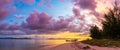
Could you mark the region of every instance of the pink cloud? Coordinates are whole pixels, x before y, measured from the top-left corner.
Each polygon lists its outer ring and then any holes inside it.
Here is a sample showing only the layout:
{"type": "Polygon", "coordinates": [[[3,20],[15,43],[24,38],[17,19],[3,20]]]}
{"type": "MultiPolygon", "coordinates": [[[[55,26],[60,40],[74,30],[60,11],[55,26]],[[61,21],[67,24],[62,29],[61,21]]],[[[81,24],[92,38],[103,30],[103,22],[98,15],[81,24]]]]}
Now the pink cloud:
{"type": "Polygon", "coordinates": [[[7,7],[12,6],[13,2],[13,0],[0,0],[0,20],[2,20],[6,18],[9,14],[10,12],[9,8],[4,8],[7,7]]]}
{"type": "Polygon", "coordinates": [[[96,4],[95,0],[73,0],[75,3],[76,6],[77,4],[80,8],[85,9],[95,10],[97,2],[96,4]]]}
{"type": "Polygon", "coordinates": [[[69,21],[65,19],[62,19],[59,21],[54,22],[54,29],[56,30],[67,29],[69,22],[69,21]]]}
{"type": "Polygon", "coordinates": [[[60,20],[56,20],[51,17],[51,16],[44,12],[39,13],[35,11],[33,14],[29,14],[31,15],[27,18],[26,22],[27,20],[27,23],[22,23],[22,26],[27,27],[33,29],[43,29],[56,30],[66,29],[69,23],[70,22],[66,19],[61,18],[60,20]]]}
{"type": "MultiPolygon", "coordinates": [[[[51,16],[44,12],[39,13],[38,11],[34,11],[34,12],[35,13],[31,14],[30,15],[27,19],[26,21],[28,22],[26,23],[23,22],[21,26],[25,28],[35,29],[40,30],[38,29],[50,30],[54,30],[55,32],[55,30],[59,31],[62,30],[75,31],[82,31],[89,30],[90,25],[89,24],[87,25],[85,21],[85,16],[81,16],[80,14],[78,15],[82,17],[75,17],[75,15],[72,19],[72,17],[70,18],[64,19],[64,17],[59,17],[60,20],[57,20],[51,17],[51,16]]],[[[79,13],[79,12],[80,11],[76,12],[79,13]]]]}
{"type": "Polygon", "coordinates": [[[31,14],[27,19],[28,24],[33,27],[36,26],[34,27],[39,27],[39,21],[38,14],[31,14]]]}
{"type": "Polygon", "coordinates": [[[43,12],[41,13],[37,14],[39,13],[34,13],[30,15],[27,19],[27,21],[28,25],[32,28],[43,28],[48,24],[51,17],[45,13],[43,12]]]}
{"type": "Polygon", "coordinates": [[[75,15],[76,16],[80,16],[80,9],[76,8],[73,8],[73,12],[75,15]]]}
{"type": "Polygon", "coordinates": [[[9,14],[9,10],[2,8],[0,8],[0,20],[1,20],[5,19],[8,15],[9,14]]]}
{"type": "Polygon", "coordinates": [[[13,2],[13,0],[0,0],[0,8],[4,6],[11,5],[13,2]]]}

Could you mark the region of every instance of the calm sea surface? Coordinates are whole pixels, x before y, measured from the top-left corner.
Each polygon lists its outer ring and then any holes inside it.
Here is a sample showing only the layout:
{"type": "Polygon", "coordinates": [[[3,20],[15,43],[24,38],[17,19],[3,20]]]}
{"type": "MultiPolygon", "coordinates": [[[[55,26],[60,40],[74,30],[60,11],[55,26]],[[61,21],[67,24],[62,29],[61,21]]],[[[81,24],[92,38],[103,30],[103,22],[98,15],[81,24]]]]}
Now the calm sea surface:
{"type": "Polygon", "coordinates": [[[0,39],[0,50],[39,50],[39,48],[46,47],[52,45],[63,43],[64,43],[65,40],[52,40],[38,39],[0,39]]]}

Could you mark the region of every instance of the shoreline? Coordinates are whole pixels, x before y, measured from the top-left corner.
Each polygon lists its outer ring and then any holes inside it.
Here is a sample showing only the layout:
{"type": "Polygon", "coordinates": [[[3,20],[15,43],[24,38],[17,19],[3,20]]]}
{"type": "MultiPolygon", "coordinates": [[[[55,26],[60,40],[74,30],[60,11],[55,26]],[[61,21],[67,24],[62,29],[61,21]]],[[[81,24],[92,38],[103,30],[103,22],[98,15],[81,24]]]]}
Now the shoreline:
{"type": "Polygon", "coordinates": [[[120,48],[114,48],[104,47],[94,46],[85,44],[78,42],[74,42],[72,43],[68,43],[62,44],[55,46],[42,48],[39,50],[120,50],[120,48]]]}

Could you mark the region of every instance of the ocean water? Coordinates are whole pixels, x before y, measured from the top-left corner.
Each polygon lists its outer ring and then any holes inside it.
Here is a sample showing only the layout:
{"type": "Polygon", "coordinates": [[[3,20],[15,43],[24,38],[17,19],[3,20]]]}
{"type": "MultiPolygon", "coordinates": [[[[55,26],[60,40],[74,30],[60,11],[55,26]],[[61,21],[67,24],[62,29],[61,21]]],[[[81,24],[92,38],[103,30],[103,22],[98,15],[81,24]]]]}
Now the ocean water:
{"type": "Polygon", "coordinates": [[[35,50],[33,49],[38,49],[42,47],[49,46],[49,44],[44,42],[46,41],[45,40],[41,40],[29,39],[0,39],[0,50],[29,50],[27,49],[31,50],[29,49],[33,50],[31,49],[35,50]]]}
{"type": "Polygon", "coordinates": [[[28,36],[26,35],[22,36],[24,35],[20,36],[16,35],[17,36],[0,36],[3,38],[10,37],[14,38],[15,37],[20,37],[18,38],[23,37],[30,37],[31,38],[32,37],[33,39],[0,39],[0,50],[39,50],[40,48],[49,46],[57,44],[62,44],[62,43],[66,41],[64,40],[51,40],[40,38],[36,38],[38,39],[33,38],[34,36],[28,36]]]}
{"type": "Polygon", "coordinates": [[[89,37],[85,36],[79,36],[74,34],[70,34],[69,32],[67,33],[62,33],[64,34],[61,33],[57,34],[53,34],[47,35],[49,34],[41,35],[43,34],[35,35],[0,35],[0,50],[40,50],[40,48],[49,46],[62,44],[67,43],[69,42],[66,42],[66,39],[70,39],[79,38],[79,40],[89,39],[88,38],[90,37],[88,36],[89,37]]]}

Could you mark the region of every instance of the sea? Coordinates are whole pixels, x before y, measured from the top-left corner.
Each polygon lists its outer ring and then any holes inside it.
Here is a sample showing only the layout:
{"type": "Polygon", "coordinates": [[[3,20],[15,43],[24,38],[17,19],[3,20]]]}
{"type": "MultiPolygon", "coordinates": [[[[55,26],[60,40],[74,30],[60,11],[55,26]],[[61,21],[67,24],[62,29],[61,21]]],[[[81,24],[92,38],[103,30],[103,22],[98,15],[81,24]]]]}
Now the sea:
{"type": "Polygon", "coordinates": [[[58,40],[56,39],[57,40],[48,39],[44,37],[38,37],[38,35],[36,39],[36,36],[32,35],[33,36],[29,35],[0,35],[0,50],[39,50],[41,48],[50,46],[64,43],[66,41],[64,40],[58,40]]]}

